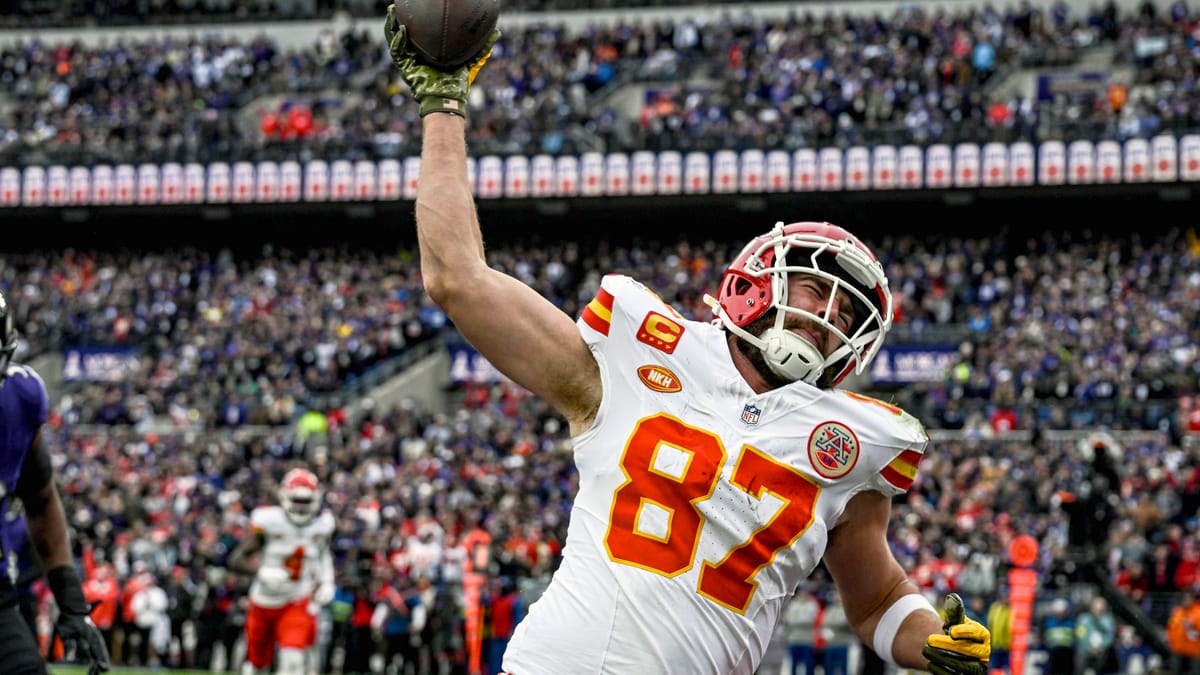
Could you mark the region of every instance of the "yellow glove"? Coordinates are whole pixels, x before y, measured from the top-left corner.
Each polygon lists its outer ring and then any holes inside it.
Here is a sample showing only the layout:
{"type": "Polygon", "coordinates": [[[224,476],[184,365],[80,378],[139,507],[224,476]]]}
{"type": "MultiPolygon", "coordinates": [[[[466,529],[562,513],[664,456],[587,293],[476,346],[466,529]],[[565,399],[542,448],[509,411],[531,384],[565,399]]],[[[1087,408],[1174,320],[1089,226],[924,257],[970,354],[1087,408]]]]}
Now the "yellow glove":
{"type": "Polygon", "coordinates": [[[922,653],[929,662],[928,670],[935,675],[985,675],[990,657],[990,633],[985,626],[967,617],[961,598],[954,592],[946,596],[943,607],[945,614],[943,633],[930,635],[922,653]]]}
{"type": "Polygon", "coordinates": [[[468,62],[451,71],[443,71],[422,61],[416,52],[408,45],[405,27],[395,18],[395,4],[388,4],[384,29],[386,41],[392,58],[402,77],[409,86],[413,96],[420,104],[420,113],[422,117],[432,112],[445,112],[465,117],[467,94],[477,75],[491,57],[493,47],[500,35],[498,28],[493,30],[483,48],[468,62]]]}

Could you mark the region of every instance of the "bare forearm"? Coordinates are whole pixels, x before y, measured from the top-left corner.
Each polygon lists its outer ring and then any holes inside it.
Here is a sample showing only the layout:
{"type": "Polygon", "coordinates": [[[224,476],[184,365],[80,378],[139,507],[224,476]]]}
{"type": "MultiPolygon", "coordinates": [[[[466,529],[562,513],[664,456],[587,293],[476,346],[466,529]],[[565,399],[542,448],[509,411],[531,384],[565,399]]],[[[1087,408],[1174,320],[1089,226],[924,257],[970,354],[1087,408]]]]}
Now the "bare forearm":
{"type": "Polygon", "coordinates": [[[925,610],[914,612],[904,621],[896,637],[893,648],[893,654],[897,664],[902,667],[925,670],[928,666],[928,661],[921,653],[930,634],[942,633],[942,620],[934,611],[925,610]]]}
{"type": "Polygon", "coordinates": [[[453,269],[456,281],[466,278],[471,270],[463,267],[475,261],[483,262],[484,251],[473,199],[467,178],[465,140],[465,119],[447,114],[431,114],[423,118],[424,136],[415,210],[421,256],[422,273],[427,286],[435,286],[431,291],[444,286],[449,280],[445,274],[453,269]]]}
{"type": "Polygon", "coordinates": [[[256,532],[252,537],[236,547],[227,560],[227,569],[241,574],[254,575],[258,569],[253,560],[254,555],[264,547],[265,543],[262,535],[256,532]]]}
{"type": "Polygon", "coordinates": [[[43,566],[47,570],[72,563],[72,558],[64,509],[54,483],[50,482],[44,486],[33,503],[25,503],[30,536],[43,566]]]}

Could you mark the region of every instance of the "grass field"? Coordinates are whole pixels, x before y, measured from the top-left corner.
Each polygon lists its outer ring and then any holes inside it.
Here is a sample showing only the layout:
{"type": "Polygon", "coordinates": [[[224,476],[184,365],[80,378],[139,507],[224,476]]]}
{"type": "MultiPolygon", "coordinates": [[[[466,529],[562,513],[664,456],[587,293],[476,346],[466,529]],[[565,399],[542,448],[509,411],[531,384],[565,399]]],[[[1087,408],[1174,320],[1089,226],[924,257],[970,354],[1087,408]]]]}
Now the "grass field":
{"type": "MultiPolygon", "coordinates": [[[[172,675],[211,675],[208,670],[164,670],[156,668],[122,668],[118,666],[108,671],[108,675],[147,675],[151,673],[168,673],[172,675]]],[[[51,665],[50,670],[50,675],[88,675],[88,670],[82,665],[51,665]]]]}

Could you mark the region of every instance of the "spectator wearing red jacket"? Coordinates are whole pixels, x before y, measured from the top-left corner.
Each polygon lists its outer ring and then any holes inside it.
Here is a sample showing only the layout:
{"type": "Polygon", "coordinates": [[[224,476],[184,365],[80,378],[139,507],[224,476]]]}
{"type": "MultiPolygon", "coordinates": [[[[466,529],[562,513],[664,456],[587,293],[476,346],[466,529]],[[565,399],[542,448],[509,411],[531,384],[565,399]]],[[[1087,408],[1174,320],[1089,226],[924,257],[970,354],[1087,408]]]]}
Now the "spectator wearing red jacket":
{"type": "Polygon", "coordinates": [[[102,563],[94,567],[94,572],[83,585],[83,590],[86,600],[95,605],[91,613],[91,618],[100,631],[111,655],[113,648],[113,636],[120,596],[120,588],[112,565],[108,563],[102,563]]]}

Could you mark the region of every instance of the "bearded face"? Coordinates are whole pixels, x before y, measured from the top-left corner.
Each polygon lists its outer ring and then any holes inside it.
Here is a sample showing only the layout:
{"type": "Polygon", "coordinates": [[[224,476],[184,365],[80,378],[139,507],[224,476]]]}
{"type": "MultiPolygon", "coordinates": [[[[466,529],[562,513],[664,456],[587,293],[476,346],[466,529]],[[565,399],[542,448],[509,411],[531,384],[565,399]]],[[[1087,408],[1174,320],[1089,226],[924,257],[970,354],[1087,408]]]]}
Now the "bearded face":
{"type": "MultiPolygon", "coordinates": [[[[756,371],[773,387],[780,387],[791,383],[790,381],[782,378],[767,365],[765,357],[762,351],[742,338],[735,335],[737,347],[747,358],[756,371]]],[[[746,326],[747,332],[761,338],[764,332],[773,326],[775,321],[776,311],[772,310],[746,326]]],[[[819,388],[826,389],[832,387],[832,378],[837,369],[832,368],[826,368],[816,383],[819,388]]],[[[786,328],[801,327],[813,327],[824,335],[826,331],[818,326],[799,318],[791,318],[784,323],[786,328]]]]}

